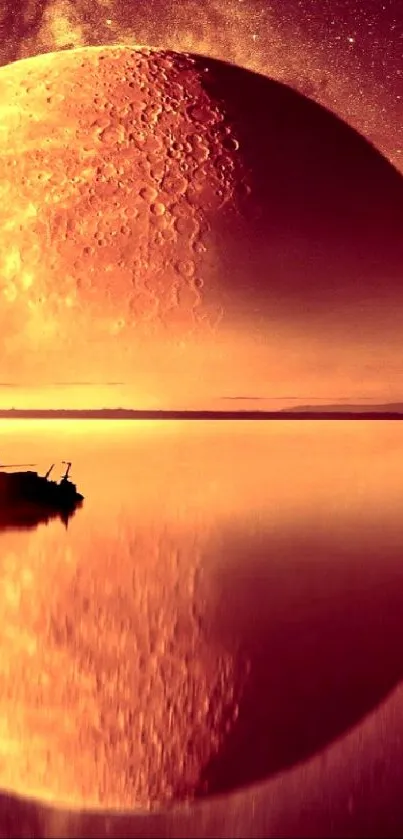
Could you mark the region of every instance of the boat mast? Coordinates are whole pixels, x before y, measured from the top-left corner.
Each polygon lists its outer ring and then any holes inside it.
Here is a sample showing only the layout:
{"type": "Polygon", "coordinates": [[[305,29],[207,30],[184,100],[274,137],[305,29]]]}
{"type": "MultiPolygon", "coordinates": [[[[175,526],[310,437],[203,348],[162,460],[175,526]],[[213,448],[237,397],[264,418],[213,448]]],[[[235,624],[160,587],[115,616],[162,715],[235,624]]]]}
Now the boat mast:
{"type": "Polygon", "coordinates": [[[72,463],[71,462],[63,461],[61,462],[67,465],[67,468],[63,477],[62,480],[68,480],[68,478],[72,463]]]}

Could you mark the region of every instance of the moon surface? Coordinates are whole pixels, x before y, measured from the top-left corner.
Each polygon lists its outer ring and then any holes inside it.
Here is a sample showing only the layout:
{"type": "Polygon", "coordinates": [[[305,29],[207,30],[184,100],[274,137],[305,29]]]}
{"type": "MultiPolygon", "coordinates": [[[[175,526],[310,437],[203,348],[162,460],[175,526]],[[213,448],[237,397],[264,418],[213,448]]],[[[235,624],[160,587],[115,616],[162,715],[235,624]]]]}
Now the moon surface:
{"type": "Polygon", "coordinates": [[[3,338],[0,363],[2,381],[43,384],[63,380],[117,379],[128,384],[133,407],[205,406],[228,392],[268,396],[295,388],[334,397],[348,384],[352,397],[364,386],[377,393],[389,365],[390,381],[398,378],[397,348],[402,322],[400,271],[403,252],[400,231],[403,183],[395,171],[365,141],[325,111],[275,82],[223,63],[188,55],[111,46],[77,49],[19,61],[0,70],[0,326],[3,338]]]}
{"type": "Polygon", "coordinates": [[[3,207],[0,235],[3,273],[1,315],[7,365],[18,372],[62,368],[69,378],[84,368],[92,375],[102,365],[104,372],[131,375],[134,366],[142,368],[148,347],[156,347],[160,366],[168,343],[173,354],[189,341],[214,331],[223,314],[212,281],[220,260],[214,249],[210,218],[219,216],[242,183],[235,137],[219,106],[204,91],[192,59],[121,49],[89,49],[27,62],[3,73],[1,89],[3,101],[1,175],[3,207]],[[15,205],[10,215],[9,202],[15,205]]]}

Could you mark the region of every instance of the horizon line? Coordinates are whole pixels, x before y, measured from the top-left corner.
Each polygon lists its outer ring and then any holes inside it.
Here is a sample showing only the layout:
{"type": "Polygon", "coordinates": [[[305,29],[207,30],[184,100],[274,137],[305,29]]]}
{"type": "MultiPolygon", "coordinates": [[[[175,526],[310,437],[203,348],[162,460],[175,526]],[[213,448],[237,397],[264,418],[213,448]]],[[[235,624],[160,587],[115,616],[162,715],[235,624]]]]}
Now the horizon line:
{"type": "Polygon", "coordinates": [[[369,406],[363,411],[362,406],[352,405],[346,407],[331,405],[325,406],[321,409],[310,406],[302,406],[292,409],[279,409],[275,411],[255,410],[241,410],[235,411],[208,409],[148,409],[110,408],[80,409],[64,408],[0,409],[0,419],[51,419],[55,420],[59,419],[136,420],[272,420],[288,419],[293,420],[306,419],[333,419],[337,420],[354,419],[403,419],[403,402],[369,406]]]}

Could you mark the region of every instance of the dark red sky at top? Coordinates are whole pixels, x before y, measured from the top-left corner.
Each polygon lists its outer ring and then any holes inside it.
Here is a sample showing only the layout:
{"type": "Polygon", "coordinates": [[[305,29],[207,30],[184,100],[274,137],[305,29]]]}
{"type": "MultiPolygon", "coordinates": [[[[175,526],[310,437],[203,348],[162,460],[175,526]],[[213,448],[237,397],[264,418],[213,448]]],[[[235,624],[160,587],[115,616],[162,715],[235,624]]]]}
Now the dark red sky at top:
{"type": "Polygon", "coordinates": [[[176,49],[185,49],[228,60],[289,84],[332,110],[365,135],[402,171],[403,165],[403,64],[402,60],[403,12],[401,0],[266,0],[150,0],[144,4],[125,0],[24,0],[0,0],[0,65],[20,57],[75,46],[118,42],[135,42],[176,49]]]}

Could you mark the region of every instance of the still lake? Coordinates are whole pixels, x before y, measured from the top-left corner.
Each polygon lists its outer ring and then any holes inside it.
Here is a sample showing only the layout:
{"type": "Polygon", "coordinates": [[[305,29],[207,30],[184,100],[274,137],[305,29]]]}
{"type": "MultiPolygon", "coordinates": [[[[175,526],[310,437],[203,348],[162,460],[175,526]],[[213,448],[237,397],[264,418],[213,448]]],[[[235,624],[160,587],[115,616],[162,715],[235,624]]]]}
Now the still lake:
{"type": "Polygon", "coordinates": [[[325,748],[371,712],[402,679],[403,670],[403,423],[367,421],[180,421],[0,420],[0,463],[35,463],[42,474],[56,461],[55,478],[62,474],[61,460],[72,460],[72,478],[86,499],[66,527],[59,519],[26,531],[0,530],[0,787],[78,807],[144,808],[231,790],[269,777],[325,748]]]}

